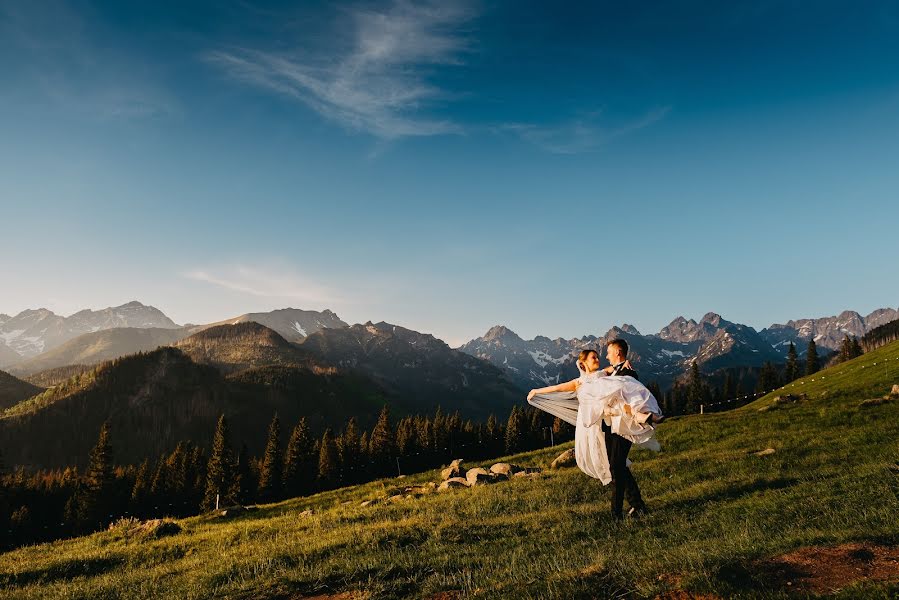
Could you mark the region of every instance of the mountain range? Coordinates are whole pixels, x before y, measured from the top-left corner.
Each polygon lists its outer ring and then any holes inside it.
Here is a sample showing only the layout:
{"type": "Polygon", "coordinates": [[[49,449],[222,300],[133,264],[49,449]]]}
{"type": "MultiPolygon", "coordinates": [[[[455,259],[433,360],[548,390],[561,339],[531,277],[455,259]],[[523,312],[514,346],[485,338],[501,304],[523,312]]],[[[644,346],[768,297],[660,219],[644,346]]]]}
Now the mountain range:
{"type": "Polygon", "coordinates": [[[94,311],[88,309],[80,311],[68,317],[62,317],[45,308],[23,311],[13,317],[0,314],[0,367],[8,366],[51,350],[83,334],[116,328],[152,328],[175,329],[180,327],[156,308],[133,301],[120,306],[94,311]]]}
{"type": "Polygon", "coordinates": [[[46,390],[0,372],[0,447],[8,462],[31,469],[57,467],[75,463],[83,465],[100,425],[108,419],[113,436],[128,440],[117,460],[131,462],[172,450],[178,441],[189,439],[206,446],[220,414],[226,414],[232,421],[236,439],[246,443],[252,452],[262,452],[267,424],[276,412],[287,425],[305,416],[314,431],[341,428],[349,417],[356,417],[361,427],[372,427],[383,404],[389,404],[394,415],[433,413],[437,407],[483,421],[492,413],[503,418],[514,404],[522,402],[521,390],[506,378],[503,372],[489,363],[452,349],[432,336],[385,323],[357,325],[340,329],[323,328],[298,343],[288,341],[276,331],[252,321],[208,327],[171,344],[110,360],[94,367],[76,366],[55,368],[29,378],[33,381],[51,384],[46,390]]]}
{"type": "Polygon", "coordinates": [[[255,452],[261,451],[266,423],[277,412],[287,424],[304,415],[315,428],[340,427],[352,415],[365,427],[372,425],[381,406],[389,403],[395,415],[433,412],[437,406],[481,421],[492,413],[503,418],[512,406],[522,401],[522,390],[554,383],[575,376],[574,358],[581,348],[599,348],[617,337],[627,340],[642,380],[668,386],[695,360],[706,373],[732,367],[757,367],[766,362],[783,362],[790,340],[801,354],[812,337],[823,351],[836,348],[844,335],[859,337],[872,328],[899,317],[899,311],[883,308],[864,317],[849,310],[834,317],[791,321],[758,331],[709,312],[698,321],[679,317],[655,334],[644,335],[630,324],[612,328],[603,335],[568,339],[541,336],[525,341],[505,326],[492,327],[486,334],[455,349],[433,336],[384,322],[348,325],[330,311],[307,311],[289,308],[265,313],[249,313],[214,324],[178,326],[157,309],[133,302],[122,306],[61,317],[43,309],[0,317],[0,349],[20,357],[11,370],[27,382],[0,371],[0,445],[12,464],[40,467],[60,466],[84,459],[103,420],[110,420],[114,432],[129,440],[122,461],[157,455],[185,438],[207,444],[219,415],[225,413],[235,421],[236,434],[255,452]]]}
{"type": "Polygon", "coordinates": [[[728,368],[741,367],[761,367],[765,362],[780,363],[785,361],[790,342],[794,343],[800,356],[804,356],[809,340],[814,339],[822,355],[837,350],[844,336],[861,337],[873,328],[899,318],[899,309],[879,309],[864,317],[853,311],[845,311],[837,316],[789,321],[785,324],[775,324],[760,331],[748,326],[730,322],[712,311],[697,321],[678,316],[656,334],[643,335],[630,324],[612,328],[603,335],[568,339],[539,336],[526,341],[504,326],[494,326],[482,336],[464,344],[459,350],[486,360],[503,369],[516,384],[526,389],[551,385],[576,377],[575,357],[583,348],[600,348],[616,337],[626,340],[630,347],[629,358],[645,382],[657,382],[665,389],[685,373],[692,362],[696,361],[702,371],[709,373],[728,368]]]}

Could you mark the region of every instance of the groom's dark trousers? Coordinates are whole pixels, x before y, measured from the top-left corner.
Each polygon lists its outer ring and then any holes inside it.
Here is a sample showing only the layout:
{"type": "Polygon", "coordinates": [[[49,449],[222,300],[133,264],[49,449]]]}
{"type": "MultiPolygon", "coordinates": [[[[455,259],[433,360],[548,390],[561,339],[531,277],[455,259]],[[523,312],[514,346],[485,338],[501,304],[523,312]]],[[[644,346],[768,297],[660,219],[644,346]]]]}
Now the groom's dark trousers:
{"type": "MultiPolygon", "coordinates": [[[[627,465],[627,458],[632,442],[612,432],[607,424],[603,420],[602,427],[605,438],[606,450],[611,472],[611,506],[613,517],[619,518],[623,516],[623,503],[626,498],[629,505],[638,510],[644,510],[645,506],[636,481],[627,465]]],[[[612,373],[616,375],[629,376],[637,378],[637,372],[622,366],[612,373]]]]}

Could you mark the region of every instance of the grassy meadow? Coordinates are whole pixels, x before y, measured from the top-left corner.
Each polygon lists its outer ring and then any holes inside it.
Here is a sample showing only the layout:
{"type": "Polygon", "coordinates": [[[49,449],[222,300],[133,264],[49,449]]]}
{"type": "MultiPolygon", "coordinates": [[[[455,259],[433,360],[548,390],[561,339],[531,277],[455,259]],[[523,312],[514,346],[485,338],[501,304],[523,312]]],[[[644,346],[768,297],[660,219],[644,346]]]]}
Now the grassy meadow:
{"type": "MultiPolygon", "coordinates": [[[[539,476],[360,507],[362,501],[389,496],[404,486],[439,480],[439,471],[380,481],[265,506],[229,520],[210,515],[177,520],[183,531],[160,539],[119,529],[0,554],[0,598],[294,598],[345,593],[344,598],[585,598],[792,597],[833,592],[805,588],[777,567],[776,557],[808,547],[822,548],[857,543],[895,549],[899,535],[899,401],[864,402],[884,396],[899,379],[899,341],[802,380],[734,411],[670,419],[658,429],[663,452],[632,451],[633,470],[652,512],[648,519],[615,523],[610,518],[608,490],[576,469],[546,470],[539,476]],[[774,401],[785,393],[805,395],[795,401],[774,401]]],[[[843,579],[834,594],[842,598],[896,598],[899,594],[899,570],[884,581],[843,579]]],[[[489,461],[546,467],[569,444],[489,461]]]]}

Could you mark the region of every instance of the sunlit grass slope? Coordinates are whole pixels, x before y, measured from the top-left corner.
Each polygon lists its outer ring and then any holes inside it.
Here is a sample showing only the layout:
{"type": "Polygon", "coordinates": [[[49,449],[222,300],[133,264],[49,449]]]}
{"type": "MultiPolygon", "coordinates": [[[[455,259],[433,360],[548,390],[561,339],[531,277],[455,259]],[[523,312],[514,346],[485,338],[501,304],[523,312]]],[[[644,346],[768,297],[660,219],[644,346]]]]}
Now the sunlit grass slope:
{"type": "MultiPolygon", "coordinates": [[[[373,598],[428,597],[447,590],[484,598],[650,597],[676,589],[717,594],[723,597],[788,597],[789,591],[753,569],[760,561],[798,548],[861,541],[890,545],[899,543],[899,440],[899,402],[863,402],[884,396],[899,379],[899,342],[813,376],[731,412],[672,419],[659,429],[662,453],[635,452],[633,469],[652,511],[650,520],[616,525],[609,519],[608,490],[573,468],[546,472],[543,476],[364,507],[359,502],[388,494],[395,487],[438,479],[436,472],[368,484],[266,506],[229,521],[206,516],[181,520],[182,533],[156,540],[110,532],[0,554],[0,596],[14,598],[52,597],[109,598],[270,598],[354,591],[373,598]],[[806,395],[795,402],[773,400],[787,393],[806,395]],[[774,452],[761,457],[753,454],[770,447],[774,452]]],[[[840,597],[892,598],[899,592],[896,583],[848,582],[840,597]]],[[[565,446],[500,459],[524,465],[546,466],[565,446]]]]}

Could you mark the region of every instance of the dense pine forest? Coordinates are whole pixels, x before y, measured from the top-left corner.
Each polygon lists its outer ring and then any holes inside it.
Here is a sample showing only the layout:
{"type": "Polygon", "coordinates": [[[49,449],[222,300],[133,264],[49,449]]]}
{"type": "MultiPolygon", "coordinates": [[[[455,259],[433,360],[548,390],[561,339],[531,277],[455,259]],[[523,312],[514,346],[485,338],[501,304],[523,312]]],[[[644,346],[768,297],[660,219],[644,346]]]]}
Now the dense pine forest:
{"type": "Polygon", "coordinates": [[[245,440],[235,441],[228,418],[220,416],[209,450],[189,441],[180,442],[173,451],[136,465],[116,466],[116,447],[129,441],[112,439],[107,423],[102,426],[84,471],[74,467],[26,473],[21,467],[0,475],[0,526],[4,532],[2,548],[84,534],[102,528],[123,516],[150,518],[169,516],[183,517],[219,507],[277,501],[377,479],[381,477],[418,472],[439,466],[461,456],[473,460],[540,448],[572,439],[574,430],[567,424],[531,407],[514,407],[504,423],[492,415],[484,424],[462,419],[459,412],[445,414],[439,407],[433,415],[406,416],[393,423],[385,405],[371,431],[361,430],[355,418],[350,418],[340,432],[328,428],[314,437],[305,418],[285,427],[276,414],[266,431],[258,432],[265,442],[263,455],[251,457],[245,440]]]}

